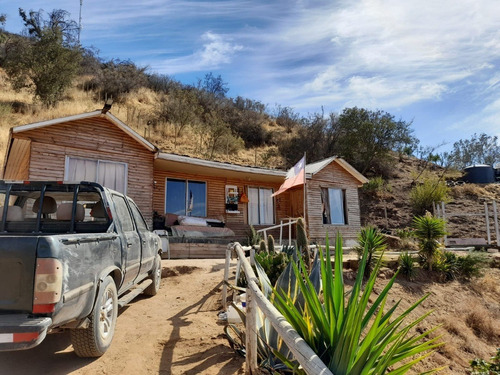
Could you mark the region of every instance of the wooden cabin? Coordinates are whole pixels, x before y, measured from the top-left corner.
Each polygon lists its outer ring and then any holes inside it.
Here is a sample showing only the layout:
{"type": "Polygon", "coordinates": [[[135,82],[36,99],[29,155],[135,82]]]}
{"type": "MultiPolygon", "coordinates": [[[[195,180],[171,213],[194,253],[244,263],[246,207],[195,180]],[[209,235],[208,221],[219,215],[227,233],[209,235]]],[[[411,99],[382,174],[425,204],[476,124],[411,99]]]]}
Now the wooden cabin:
{"type": "MultiPolygon", "coordinates": [[[[108,187],[126,193],[137,203],[145,217],[154,228],[168,230],[170,235],[172,257],[222,257],[229,241],[245,241],[251,226],[259,230],[305,215],[310,240],[322,243],[327,232],[331,237],[340,231],[347,241],[355,239],[360,228],[360,217],[358,187],[368,180],[342,159],[333,157],[306,166],[306,188],[302,185],[288,190],[274,197],[271,196],[285,180],[286,171],[225,163],[160,152],[157,148],[108,112],[95,111],[89,113],[46,121],[12,128],[4,165],[3,179],[12,180],[61,180],[72,181],[85,180],[99,182],[108,187]]],[[[278,238],[279,229],[269,232],[278,238]]],[[[288,238],[288,230],[284,228],[284,238],[288,238]]]]}

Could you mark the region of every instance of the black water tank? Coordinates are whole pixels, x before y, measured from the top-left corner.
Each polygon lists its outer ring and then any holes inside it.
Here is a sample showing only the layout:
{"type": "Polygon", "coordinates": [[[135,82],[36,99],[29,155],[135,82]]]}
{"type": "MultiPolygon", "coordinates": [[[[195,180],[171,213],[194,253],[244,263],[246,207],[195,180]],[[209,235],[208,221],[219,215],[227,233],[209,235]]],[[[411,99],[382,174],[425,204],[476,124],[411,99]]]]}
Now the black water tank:
{"type": "Polygon", "coordinates": [[[492,165],[487,165],[481,164],[483,165],[474,165],[464,168],[465,174],[464,181],[471,183],[491,183],[495,182],[495,171],[492,165]]]}

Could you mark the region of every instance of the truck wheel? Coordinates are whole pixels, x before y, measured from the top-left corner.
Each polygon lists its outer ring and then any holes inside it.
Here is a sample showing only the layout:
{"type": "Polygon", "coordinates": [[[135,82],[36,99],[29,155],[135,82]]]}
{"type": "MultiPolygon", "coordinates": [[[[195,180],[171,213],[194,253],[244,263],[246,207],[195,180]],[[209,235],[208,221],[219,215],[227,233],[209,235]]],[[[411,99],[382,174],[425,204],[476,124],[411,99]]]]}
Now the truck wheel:
{"type": "Polygon", "coordinates": [[[107,276],[100,286],[98,294],[94,308],[89,318],[90,322],[88,327],[84,329],[75,329],[71,330],[71,339],[76,355],[80,357],[99,357],[103,355],[109,347],[113,338],[117,317],[118,306],[116,286],[111,276],[107,276]]]}
{"type": "Polygon", "coordinates": [[[161,264],[161,255],[157,254],[155,259],[155,263],[153,271],[150,277],[153,281],[151,285],[150,285],[145,289],[143,293],[148,296],[153,296],[157,294],[160,288],[161,280],[162,267],[161,264]]]}

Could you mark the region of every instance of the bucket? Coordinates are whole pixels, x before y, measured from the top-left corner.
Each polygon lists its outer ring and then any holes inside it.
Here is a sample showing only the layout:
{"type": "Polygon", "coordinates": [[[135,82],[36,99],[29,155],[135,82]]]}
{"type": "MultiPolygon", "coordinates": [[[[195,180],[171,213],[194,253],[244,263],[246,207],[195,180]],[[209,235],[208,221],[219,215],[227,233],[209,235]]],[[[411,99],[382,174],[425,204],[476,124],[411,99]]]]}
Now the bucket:
{"type": "MultiPolygon", "coordinates": [[[[231,305],[229,307],[228,305],[227,316],[227,322],[230,323],[242,323],[242,322],[237,310],[231,305]]],[[[237,304],[238,308],[243,309],[243,308],[241,305],[237,304]]]]}

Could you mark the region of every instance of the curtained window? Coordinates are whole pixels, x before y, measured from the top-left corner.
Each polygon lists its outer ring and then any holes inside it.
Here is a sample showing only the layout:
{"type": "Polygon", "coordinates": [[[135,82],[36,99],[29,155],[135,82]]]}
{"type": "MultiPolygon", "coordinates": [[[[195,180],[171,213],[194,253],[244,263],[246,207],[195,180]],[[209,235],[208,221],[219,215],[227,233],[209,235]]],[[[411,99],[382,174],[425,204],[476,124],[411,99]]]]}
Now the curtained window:
{"type": "Polygon", "coordinates": [[[207,204],[206,193],[206,182],[174,179],[168,178],[166,181],[166,196],[165,213],[171,213],[181,215],[204,217],[206,216],[206,208],[207,204]]]}
{"type": "Polygon", "coordinates": [[[347,224],[347,219],[345,211],[345,191],[341,189],[331,188],[321,188],[321,195],[323,220],[323,224],[343,225],[347,224]]]}
{"type": "Polygon", "coordinates": [[[251,186],[248,190],[248,197],[249,201],[248,206],[249,224],[253,225],[257,225],[274,224],[274,201],[272,196],[273,190],[268,188],[252,188],[251,186]]]}
{"type": "Polygon", "coordinates": [[[119,192],[125,194],[127,193],[127,185],[128,165],[125,163],[88,159],[77,158],[66,156],[66,163],[65,174],[64,181],[87,181],[100,183],[101,185],[119,192]]]}

